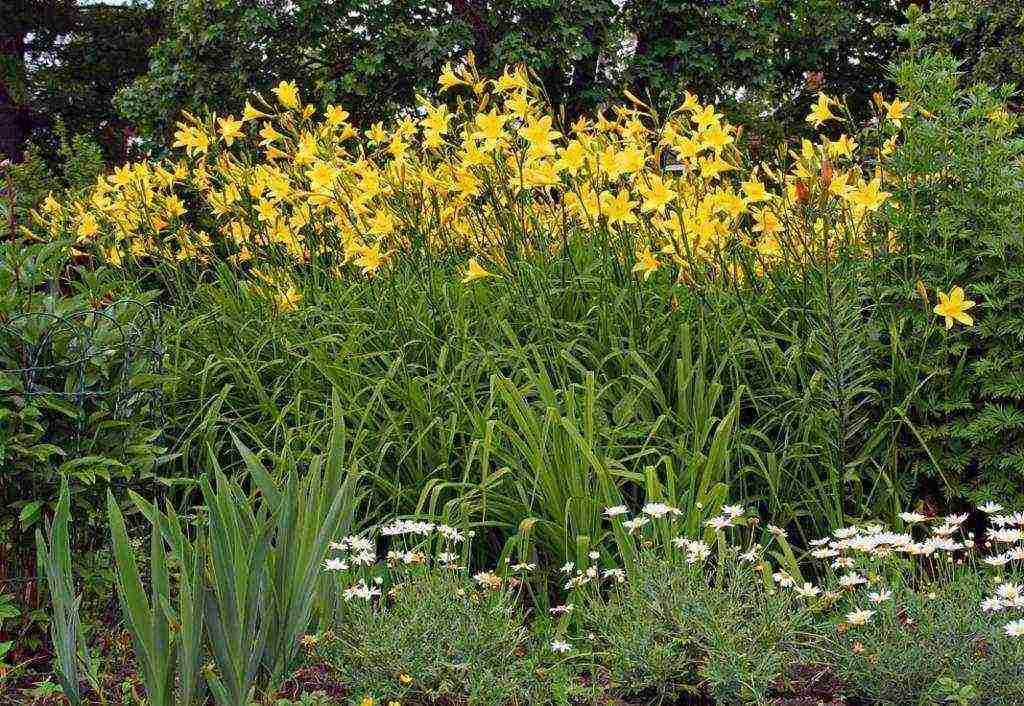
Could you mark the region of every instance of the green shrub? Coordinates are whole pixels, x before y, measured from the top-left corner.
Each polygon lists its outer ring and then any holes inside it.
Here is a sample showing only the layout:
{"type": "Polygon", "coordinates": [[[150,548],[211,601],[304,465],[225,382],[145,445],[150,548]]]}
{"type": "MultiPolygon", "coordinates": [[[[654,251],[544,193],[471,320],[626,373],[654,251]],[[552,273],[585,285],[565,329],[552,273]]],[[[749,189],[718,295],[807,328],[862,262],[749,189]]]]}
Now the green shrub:
{"type": "Polygon", "coordinates": [[[981,602],[992,593],[994,585],[986,580],[985,574],[964,572],[954,581],[936,581],[917,588],[894,588],[895,598],[871,607],[877,611],[866,624],[853,627],[843,624],[826,629],[823,658],[834,666],[850,695],[887,706],[917,706],[923,703],[943,703],[950,692],[972,687],[977,695],[968,703],[1005,706],[1022,703],[1024,691],[1020,678],[1024,665],[1024,645],[1019,637],[1006,636],[999,627],[1006,619],[994,621],[983,613],[981,602]]]}
{"type": "Polygon", "coordinates": [[[1019,0],[938,0],[930,3],[928,11],[919,18],[917,28],[921,33],[920,40],[931,46],[945,51],[962,63],[965,79],[970,83],[986,83],[993,86],[1011,84],[1024,89],[1024,3],[1019,0]]]}
{"type": "Polygon", "coordinates": [[[358,700],[366,695],[384,704],[389,700],[500,706],[507,703],[564,703],[567,686],[564,669],[549,669],[540,656],[542,652],[527,629],[524,607],[507,582],[497,589],[475,584],[464,572],[433,570],[412,571],[396,584],[379,606],[354,598],[346,617],[334,630],[335,640],[326,644],[325,653],[358,700]]]}
{"type": "Polygon", "coordinates": [[[165,458],[156,421],[162,354],[158,349],[159,328],[146,295],[138,300],[127,299],[108,270],[93,271],[72,265],[66,243],[44,244],[18,241],[5,244],[0,253],[0,463],[5,468],[5,481],[0,487],[0,531],[17,553],[27,546],[26,531],[54,508],[62,478],[69,478],[76,522],[75,537],[80,542],[96,539],[107,487],[128,485],[144,493],[151,487],[165,458]]]}
{"type": "Polygon", "coordinates": [[[583,610],[584,628],[596,634],[598,658],[616,692],[628,695],[644,694],[661,699],[703,692],[724,703],[766,702],[773,684],[782,676],[786,664],[800,655],[811,618],[791,594],[776,591],[757,565],[740,562],[733,555],[714,568],[700,561],[691,564],[647,559],[629,579],[611,593],[607,601],[599,601],[583,610]]]}
{"type": "Polygon", "coordinates": [[[48,194],[58,195],[88,187],[107,169],[102,149],[91,136],[78,134],[71,136],[59,118],[54,125],[54,135],[57,141],[55,154],[47,155],[35,144],[29,144],[22,162],[10,165],[0,171],[0,229],[7,230],[10,224],[14,225],[12,239],[17,233],[17,226],[27,225],[32,209],[38,208],[48,194]]]}
{"type": "Polygon", "coordinates": [[[921,386],[907,409],[917,437],[906,436],[908,450],[899,466],[909,468],[904,480],[915,486],[941,491],[947,498],[967,498],[977,503],[989,498],[1020,499],[1024,474],[1024,232],[1024,143],[1017,118],[1004,108],[1009,92],[984,86],[964,87],[954,61],[947,56],[924,54],[894,66],[893,77],[916,114],[905,126],[904,140],[890,164],[896,176],[893,192],[899,207],[891,212],[891,230],[898,248],[880,282],[894,340],[902,343],[897,355],[909,363],[914,375],[905,381],[907,389],[921,386]],[[957,285],[978,305],[970,311],[974,325],[956,324],[947,332],[933,310],[939,293],[947,293],[957,285]]]}

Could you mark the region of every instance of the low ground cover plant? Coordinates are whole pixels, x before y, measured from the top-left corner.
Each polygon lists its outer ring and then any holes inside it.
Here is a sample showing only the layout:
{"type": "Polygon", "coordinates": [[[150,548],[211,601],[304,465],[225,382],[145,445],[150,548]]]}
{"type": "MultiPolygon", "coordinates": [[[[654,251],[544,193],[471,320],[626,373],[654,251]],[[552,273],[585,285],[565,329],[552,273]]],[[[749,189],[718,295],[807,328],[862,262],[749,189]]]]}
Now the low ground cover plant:
{"type": "Polygon", "coordinates": [[[571,684],[564,669],[550,669],[550,657],[527,627],[527,616],[518,589],[495,577],[496,586],[483,585],[462,572],[415,569],[394,577],[378,609],[372,604],[355,600],[322,649],[329,664],[337,671],[338,677],[353,693],[408,702],[435,702],[449,700],[471,704],[503,704],[518,700],[533,703],[568,703],[571,684]]]}

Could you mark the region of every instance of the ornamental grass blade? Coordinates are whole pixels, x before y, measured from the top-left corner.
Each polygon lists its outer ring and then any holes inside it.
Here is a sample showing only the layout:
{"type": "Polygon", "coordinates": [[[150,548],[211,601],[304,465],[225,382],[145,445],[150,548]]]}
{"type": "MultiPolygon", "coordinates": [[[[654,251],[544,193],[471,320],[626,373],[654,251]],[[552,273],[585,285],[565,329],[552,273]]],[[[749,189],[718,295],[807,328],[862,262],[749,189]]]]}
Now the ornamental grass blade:
{"type": "Polygon", "coordinates": [[[158,605],[161,596],[168,597],[170,592],[163,537],[155,524],[151,532],[150,566],[152,578],[153,603],[147,598],[129,542],[123,516],[112,494],[108,491],[107,501],[118,594],[138,662],[143,672],[149,702],[155,706],[173,706],[173,679],[174,647],[171,643],[169,624],[158,605]]]}
{"type": "Polygon", "coordinates": [[[85,664],[90,663],[88,650],[80,624],[79,609],[80,599],[75,597],[71,569],[70,545],[68,525],[70,518],[70,493],[67,479],[63,478],[58,502],[52,522],[46,525],[46,539],[40,529],[36,528],[37,565],[43,568],[53,604],[51,627],[50,631],[55,653],[54,670],[66,697],[73,706],[80,706],[84,703],[79,687],[79,659],[85,664]]]}

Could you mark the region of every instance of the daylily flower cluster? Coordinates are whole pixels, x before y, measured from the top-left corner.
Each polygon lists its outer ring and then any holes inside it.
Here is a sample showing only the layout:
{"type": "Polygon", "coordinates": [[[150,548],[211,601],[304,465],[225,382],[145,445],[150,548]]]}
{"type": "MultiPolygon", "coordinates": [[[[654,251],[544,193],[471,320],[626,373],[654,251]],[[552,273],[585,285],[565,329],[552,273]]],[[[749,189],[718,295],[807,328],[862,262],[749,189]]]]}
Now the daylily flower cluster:
{"type": "MultiPolygon", "coordinates": [[[[742,277],[759,274],[789,258],[806,258],[842,247],[872,248],[873,217],[887,202],[885,158],[895,147],[899,126],[910,109],[904,102],[881,100],[877,146],[864,147],[848,134],[802,141],[799,149],[781,152],[772,163],[751,164],[741,146],[742,130],[690,93],[678,108],[665,117],[627,93],[628,103],[561,126],[524,69],[509,69],[496,80],[480,77],[471,59],[461,67],[447,67],[438,82],[442,100],[421,99],[419,107],[387,126],[378,122],[361,132],[341,105],[307,105],[293,83],[280,82],[269,100],[256,95],[239,117],[184,115],[175,134],[173,158],[129,164],[98,180],[91,192],[67,204],[48,197],[35,221],[54,238],[73,236],[81,247],[94,247],[111,263],[198,265],[221,259],[235,268],[255,291],[265,292],[281,311],[295,308],[302,297],[299,273],[314,263],[337,277],[378,277],[402,254],[425,246],[464,263],[463,284],[499,276],[519,258],[554,258],[580,242],[598,243],[640,278],[669,270],[669,281],[692,281],[699,275],[742,277]]],[[[822,95],[808,120],[837,132],[843,120],[838,100],[822,95]]]]}

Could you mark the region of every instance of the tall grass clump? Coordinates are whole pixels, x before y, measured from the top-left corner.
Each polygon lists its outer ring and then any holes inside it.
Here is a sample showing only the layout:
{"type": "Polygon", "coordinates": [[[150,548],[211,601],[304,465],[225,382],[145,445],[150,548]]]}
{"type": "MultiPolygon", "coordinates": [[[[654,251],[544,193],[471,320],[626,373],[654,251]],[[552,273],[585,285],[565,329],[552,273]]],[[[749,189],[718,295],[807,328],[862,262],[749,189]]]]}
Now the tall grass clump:
{"type": "Polygon", "coordinates": [[[889,163],[909,111],[906,102],[879,98],[877,122],[858,130],[837,99],[821,94],[807,120],[818,134],[762,164],[749,161],[740,128],[690,94],[678,109],[663,115],[629,94],[625,104],[562,126],[525,70],[511,69],[496,79],[481,78],[471,60],[442,74],[439,96],[392,124],[356,129],[341,106],[313,107],[285,80],[268,97],[254,96],[240,116],[182,116],[171,158],[120,167],[80,201],[46,203],[36,222],[52,235],[71,235],[145,286],[160,286],[173,306],[168,320],[177,379],[169,388],[170,432],[185,469],[212,449],[227,471],[244,463],[223,432],[228,427],[244,441],[307,454],[326,438],[321,412],[334,390],[353,438],[352,453],[372,487],[378,516],[426,513],[470,523],[488,535],[480,550],[503,554],[510,536],[532,535],[549,555],[568,559],[594,530],[598,504],[640,504],[652,478],[692,488],[719,432],[722,458],[709,473],[733,497],[755,500],[783,521],[825,530],[884,507],[893,515],[902,499],[888,452],[903,440],[894,389],[871,365],[882,332],[871,313],[877,299],[871,276],[896,247],[886,229],[891,199],[889,163]]]}

